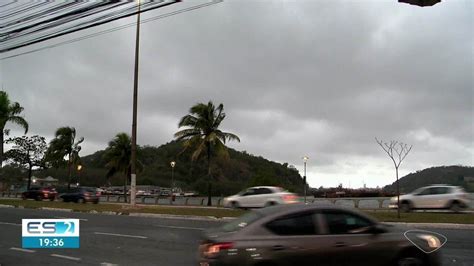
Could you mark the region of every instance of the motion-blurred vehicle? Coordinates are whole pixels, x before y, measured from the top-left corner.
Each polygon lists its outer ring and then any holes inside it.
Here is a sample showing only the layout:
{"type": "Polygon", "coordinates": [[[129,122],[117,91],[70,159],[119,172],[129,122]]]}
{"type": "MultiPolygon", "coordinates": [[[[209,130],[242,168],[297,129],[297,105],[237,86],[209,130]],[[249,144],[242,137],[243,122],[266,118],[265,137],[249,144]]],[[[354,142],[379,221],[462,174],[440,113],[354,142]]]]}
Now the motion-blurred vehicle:
{"type": "MultiPolygon", "coordinates": [[[[449,209],[455,212],[458,212],[469,206],[469,200],[468,195],[463,188],[457,186],[443,185],[430,185],[432,186],[422,187],[417,189],[411,193],[400,196],[400,210],[406,212],[416,209],[449,209]]],[[[397,197],[392,197],[389,207],[392,208],[397,208],[397,197]]]]}
{"type": "Polygon", "coordinates": [[[77,188],[73,188],[69,191],[66,193],[60,195],[60,198],[65,202],[71,202],[82,203],[91,202],[95,204],[99,203],[100,193],[97,192],[95,188],[89,187],[79,187],[77,188]]]}
{"type": "Polygon", "coordinates": [[[46,199],[50,199],[48,200],[53,201],[57,198],[58,193],[55,188],[49,187],[30,187],[30,189],[22,193],[22,198],[23,200],[30,199],[34,199],[38,201],[46,199]]]}
{"type": "Polygon", "coordinates": [[[223,202],[224,207],[239,208],[256,208],[282,204],[295,203],[299,202],[299,197],[295,194],[289,192],[280,187],[266,186],[260,186],[258,187],[252,187],[245,190],[235,195],[225,198],[223,202]]]}
{"type": "Polygon", "coordinates": [[[398,227],[379,223],[372,218],[357,211],[331,206],[325,207],[318,205],[293,204],[275,206],[252,211],[218,228],[206,231],[199,247],[199,262],[201,266],[224,265],[249,265],[253,266],[270,265],[280,266],[287,265],[366,265],[440,265],[440,253],[438,249],[442,244],[439,238],[432,234],[422,232],[415,234],[412,240],[426,251],[424,253],[404,236],[405,231],[398,227]]]}

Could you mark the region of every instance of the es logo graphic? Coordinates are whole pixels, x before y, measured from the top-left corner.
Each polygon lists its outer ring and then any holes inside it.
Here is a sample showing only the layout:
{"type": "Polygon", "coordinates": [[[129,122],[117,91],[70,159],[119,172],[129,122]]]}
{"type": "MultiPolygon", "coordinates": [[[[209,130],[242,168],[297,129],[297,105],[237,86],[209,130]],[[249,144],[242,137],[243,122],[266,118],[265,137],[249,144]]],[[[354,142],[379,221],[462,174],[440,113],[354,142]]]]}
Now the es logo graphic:
{"type": "Polygon", "coordinates": [[[79,248],[79,219],[22,219],[22,248],[79,248]]]}

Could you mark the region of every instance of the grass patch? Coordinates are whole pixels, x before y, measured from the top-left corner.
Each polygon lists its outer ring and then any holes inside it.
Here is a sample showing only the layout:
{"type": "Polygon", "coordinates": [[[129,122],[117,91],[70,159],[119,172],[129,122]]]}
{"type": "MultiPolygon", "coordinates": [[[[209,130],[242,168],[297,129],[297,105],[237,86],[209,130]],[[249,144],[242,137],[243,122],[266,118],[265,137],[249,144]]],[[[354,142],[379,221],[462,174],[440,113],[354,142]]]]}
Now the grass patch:
{"type": "MultiPolygon", "coordinates": [[[[17,207],[31,208],[32,209],[44,207],[68,209],[78,212],[88,212],[92,211],[103,212],[115,212],[124,214],[135,213],[148,213],[163,214],[182,215],[205,216],[211,216],[219,218],[224,217],[238,217],[247,211],[228,209],[185,206],[149,205],[139,205],[135,208],[130,208],[130,206],[125,204],[106,203],[94,204],[89,203],[85,204],[44,201],[4,199],[0,199],[0,204],[9,205],[13,205],[17,207]]],[[[467,224],[474,224],[474,213],[450,213],[446,212],[442,213],[426,212],[401,213],[401,218],[397,219],[397,211],[379,210],[374,211],[366,210],[365,213],[374,217],[378,220],[384,222],[398,222],[421,223],[444,223],[467,224]]]]}
{"type": "Polygon", "coordinates": [[[421,212],[401,213],[400,218],[397,218],[397,211],[363,211],[366,213],[374,217],[378,220],[384,222],[397,222],[420,223],[444,223],[467,224],[474,224],[474,214],[470,213],[460,213],[438,212],[440,213],[432,212],[421,212]]]}
{"type": "Polygon", "coordinates": [[[71,209],[77,212],[88,212],[92,211],[103,212],[115,212],[124,214],[135,213],[152,213],[161,214],[184,215],[207,216],[211,216],[219,218],[224,217],[238,217],[246,212],[242,210],[238,210],[214,208],[190,207],[164,206],[152,205],[153,206],[142,205],[132,208],[128,205],[122,204],[106,204],[108,203],[93,204],[89,203],[85,204],[74,203],[68,202],[68,203],[53,201],[16,200],[4,199],[0,199],[0,204],[8,205],[12,205],[16,207],[21,207],[34,209],[43,207],[67,209],[71,209]]]}

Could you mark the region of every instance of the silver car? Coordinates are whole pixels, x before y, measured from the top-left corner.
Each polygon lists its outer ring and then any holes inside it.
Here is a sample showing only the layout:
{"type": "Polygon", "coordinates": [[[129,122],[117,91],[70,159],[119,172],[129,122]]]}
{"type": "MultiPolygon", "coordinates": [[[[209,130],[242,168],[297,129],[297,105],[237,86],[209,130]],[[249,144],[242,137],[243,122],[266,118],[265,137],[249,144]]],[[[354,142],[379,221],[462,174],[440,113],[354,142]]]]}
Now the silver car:
{"type": "Polygon", "coordinates": [[[222,265],[352,265],[440,265],[440,250],[435,250],[441,246],[441,242],[436,236],[428,234],[416,235],[412,240],[426,251],[422,252],[404,236],[404,231],[394,226],[385,225],[357,211],[331,206],[327,207],[299,204],[275,206],[257,210],[246,214],[239,218],[218,228],[206,232],[199,248],[199,262],[201,266],[222,265]]]}

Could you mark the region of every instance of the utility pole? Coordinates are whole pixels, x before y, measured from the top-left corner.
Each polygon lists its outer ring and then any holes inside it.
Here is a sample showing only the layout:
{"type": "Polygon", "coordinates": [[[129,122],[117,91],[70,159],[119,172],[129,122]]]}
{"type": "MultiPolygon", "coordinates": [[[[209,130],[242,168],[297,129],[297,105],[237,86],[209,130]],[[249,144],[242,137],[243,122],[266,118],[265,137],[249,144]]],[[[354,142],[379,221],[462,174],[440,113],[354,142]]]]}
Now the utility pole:
{"type": "Polygon", "coordinates": [[[134,79],[133,104],[132,132],[131,155],[131,179],[130,202],[131,207],[136,205],[136,165],[137,157],[136,159],[137,141],[137,108],[138,86],[139,62],[139,57],[140,23],[140,0],[137,1],[138,8],[136,30],[135,56],[134,79]]]}

